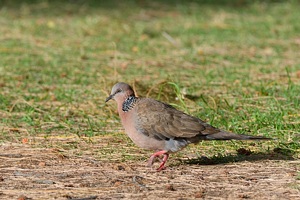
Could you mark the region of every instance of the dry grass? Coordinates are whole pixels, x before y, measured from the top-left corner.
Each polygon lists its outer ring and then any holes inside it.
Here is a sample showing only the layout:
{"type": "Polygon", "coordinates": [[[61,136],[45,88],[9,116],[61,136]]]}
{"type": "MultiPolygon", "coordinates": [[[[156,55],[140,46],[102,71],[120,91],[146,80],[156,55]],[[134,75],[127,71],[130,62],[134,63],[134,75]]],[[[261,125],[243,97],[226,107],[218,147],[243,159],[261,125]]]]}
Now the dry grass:
{"type": "MultiPolygon", "coordinates": [[[[180,164],[171,159],[172,166],[160,173],[156,173],[154,169],[146,168],[144,159],[123,162],[119,152],[110,153],[111,159],[95,158],[100,149],[110,146],[114,146],[123,152],[127,147],[122,145],[114,138],[100,137],[94,140],[94,144],[86,143],[81,140],[69,138],[64,140],[60,138],[57,142],[67,144],[74,143],[81,148],[73,148],[69,150],[54,148],[33,148],[29,145],[21,145],[13,143],[2,145],[0,157],[3,161],[0,168],[1,175],[0,179],[1,199],[14,199],[22,195],[34,199],[85,199],[118,199],[122,198],[133,199],[151,199],[159,197],[163,199],[175,199],[179,198],[190,199],[202,198],[209,199],[241,199],[245,198],[254,199],[296,199],[300,196],[299,189],[300,180],[295,179],[299,165],[299,160],[270,160],[271,156],[262,156],[255,161],[251,160],[256,156],[249,156],[243,161],[233,163],[229,162],[222,164],[180,164]],[[105,141],[107,145],[103,145],[105,141]]],[[[137,157],[146,156],[145,152],[141,152],[137,157]]]]}

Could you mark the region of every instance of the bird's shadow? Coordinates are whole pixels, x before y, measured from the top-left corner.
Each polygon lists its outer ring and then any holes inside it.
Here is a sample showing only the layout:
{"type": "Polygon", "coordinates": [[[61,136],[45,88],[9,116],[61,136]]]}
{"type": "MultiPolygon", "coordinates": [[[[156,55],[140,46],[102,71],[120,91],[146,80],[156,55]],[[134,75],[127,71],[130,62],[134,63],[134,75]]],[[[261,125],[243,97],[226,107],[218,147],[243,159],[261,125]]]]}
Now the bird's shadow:
{"type": "Polygon", "coordinates": [[[263,153],[256,153],[248,152],[247,150],[243,149],[242,149],[240,153],[238,150],[238,154],[220,155],[218,155],[210,157],[203,156],[196,158],[188,159],[184,160],[180,160],[180,162],[185,164],[192,165],[214,165],[231,163],[236,162],[250,161],[251,162],[255,161],[272,160],[295,160],[292,153],[286,153],[271,151],[273,152],[263,153]]]}

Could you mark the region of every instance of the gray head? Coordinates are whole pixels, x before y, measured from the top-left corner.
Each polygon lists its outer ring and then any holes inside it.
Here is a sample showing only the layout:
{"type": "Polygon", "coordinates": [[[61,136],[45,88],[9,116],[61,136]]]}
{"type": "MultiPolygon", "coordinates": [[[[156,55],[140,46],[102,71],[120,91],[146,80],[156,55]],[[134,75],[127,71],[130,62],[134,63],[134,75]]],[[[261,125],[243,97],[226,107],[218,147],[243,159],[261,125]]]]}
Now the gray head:
{"type": "Polygon", "coordinates": [[[105,102],[107,102],[112,99],[116,100],[116,101],[120,100],[123,101],[130,96],[135,96],[134,92],[132,88],[132,87],[127,84],[123,82],[120,82],[116,84],[112,87],[111,93],[109,97],[108,96],[105,102]]]}

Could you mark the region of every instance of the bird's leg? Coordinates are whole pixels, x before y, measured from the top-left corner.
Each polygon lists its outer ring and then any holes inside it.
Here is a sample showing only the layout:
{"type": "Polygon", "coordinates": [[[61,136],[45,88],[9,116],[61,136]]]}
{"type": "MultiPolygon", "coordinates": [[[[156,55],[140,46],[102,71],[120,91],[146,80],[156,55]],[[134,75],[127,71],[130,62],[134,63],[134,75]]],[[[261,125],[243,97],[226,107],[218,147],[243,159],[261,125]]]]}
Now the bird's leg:
{"type": "Polygon", "coordinates": [[[167,153],[165,153],[162,161],[158,169],[157,170],[157,171],[161,171],[161,170],[165,169],[165,166],[164,166],[169,156],[169,154],[167,153]]]}
{"type": "Polygon", "coordinates": [[[155,158],[163,154],[168,153],[165,151],[159,151],[157,152],[152,155],[151,156],[148,161],[147,167],[148,166],[149,167],[153,165],[154,161],[155,158]]]}
{"type": "Polygon", "coordinates": [[[170,155],[166,152],[168,151],[161,150],[163,151],[159,151],[153,154],[148,161],[148,165],[146,166],[152,166],[155,158],[161,156],[159,155],[164,155],[164,156],[161,162],[160,167],[156,170],[159,171],[160,171],[165,168],[164,165],[166,162],[169,156],[170,155]]]}

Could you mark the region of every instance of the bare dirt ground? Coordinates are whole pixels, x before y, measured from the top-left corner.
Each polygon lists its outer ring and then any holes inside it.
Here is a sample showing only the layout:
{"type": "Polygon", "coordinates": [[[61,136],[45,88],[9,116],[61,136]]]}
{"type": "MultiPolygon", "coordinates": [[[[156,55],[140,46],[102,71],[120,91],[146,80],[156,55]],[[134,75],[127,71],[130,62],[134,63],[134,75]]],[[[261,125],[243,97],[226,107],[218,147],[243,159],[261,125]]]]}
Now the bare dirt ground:
{"type": "MultiPolygon", "coordinates": [[[[107,156],[101,159],[93,149],[106,147],[104,146],[89,146],[79,149],[62,150],[58,148],[41,148],[31,144],[3,143],[0,147],[0,199],[79,199],[83,200],[94,199],[208,199],[300,199],[299,160],[268,159],[268,156],[257,158],[250,157],[239,162],[218,164],[194,164],[186,162],[178,162],[176,157],[171,157],[167,170],[157,173],[155,169],[145,168],[145,162],[149,153],[141,152],[140,157],[145,158],[136,161],[128,159],[123,161],[119,158],[111,159],[107,156]]],[[[99,144],[107,143],[107,139],[99,137],[99,144]]]]}

